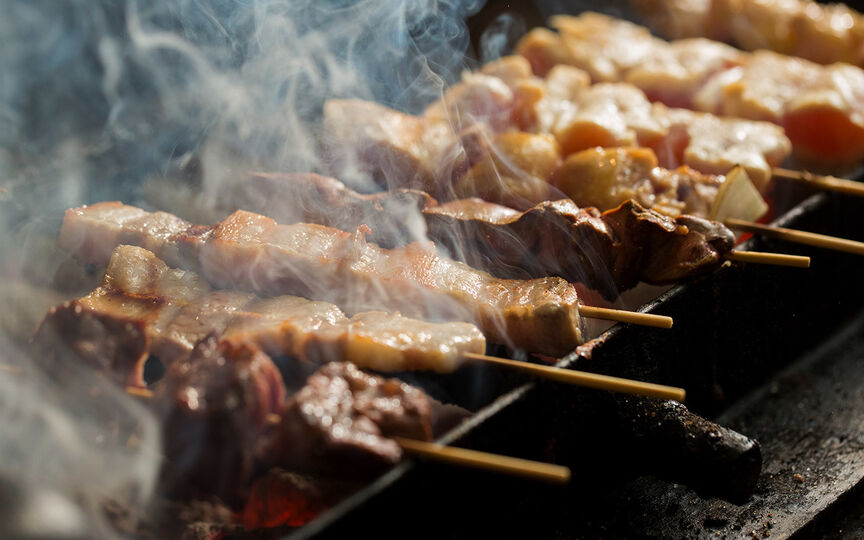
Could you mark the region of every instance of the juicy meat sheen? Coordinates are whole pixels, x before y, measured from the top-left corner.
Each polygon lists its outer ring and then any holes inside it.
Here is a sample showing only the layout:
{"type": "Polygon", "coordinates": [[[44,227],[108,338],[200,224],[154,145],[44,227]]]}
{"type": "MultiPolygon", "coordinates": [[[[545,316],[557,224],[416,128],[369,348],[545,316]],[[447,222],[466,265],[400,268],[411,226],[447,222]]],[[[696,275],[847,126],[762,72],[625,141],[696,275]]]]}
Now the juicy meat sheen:
{"type": "Polygon", "coordinates": [[[364,476],[377,473],[401,459],[401,448],[390,437],[398,436],[429,441],[432,437],[430,406],[429,400],[422,391],[396,379],[385,379],[364,373],[351,363],[330,363],[310,376],[306,384],[280,411],[281,419],[275,433],[262,453],[263,460],[273,465],[337,475],[364,476]]]}
{"type": "MultiPolygon", "coordinates": [[[[466,320],[476,323],[491,341],[553,356],[567,354],[583,341],[578,295],[572,285],[557,277],[528,280],[504,280],[437,254],[433,245],[415,243],[390,250],[366,242],[362,228],[352,234],[323,226],[306,224],[278,225],[271,218],[239,210],[217,225],[207,229],[189,224],[156,230],[138,210],[115,201],[67,210],[61,233],[61,246],[90,263],[107,264],[104,242],[117,241],[157,247],[157,256],[167,255],[202,273],[215,286],[245,290],[267,295],[289,293],[342,305],[350,312],[379,309],[404,311],[406,315],[425,318],[466,320]]],[[[148,214],[162,222],[158,214],[148,214]]]]}
{"type": "Polygon", "coordinates": [[[251,477],[255,449],[268,424],[268,414],[277,413],[286,395],[281,375],[269,357],[254,346],[219,341],[214,334],[199,342],[189,357],[170,366],[154,393],[154,406],[162,420],[164,448],[166,463],[163,473],[163,486],[171,496],[186,498],[203,495],[217,495],[231,502],[239,501],[251,477]]]}
{"type": "MultiPolygon", "coordinates": [[[[864,158],[864,70],[856,66],[840,63],[823,66],[803,59],[761,50],[754,53],[739,52],[724,45],[701,39],[682,40],[670,43],[651,36],[645,29],[628,22],[593,13],[586,13],[577,17],[563,16],[553,17],[551,22],[559,31],[558,35],[547,30],[535,30],[522,39],[516,49],[532,63],[536,73],[543,75],[552,65],[563,63],[587,70],[595,81],[611,81],[636,85],[651,98],[671,106],[681,106],[706,112],[774,123],[784,128],[797,158],[822,169],[838,170],[856,165],[864,158]],[[607,47],[608,41],[625,40],[628,54],[620,56],[614,48],[607,47]]],[[[685,160],[686,164],[706,172],[721,173],[726,170],[700,169],[701,161],[685,160]]],[[[724,146],[735,139],[713,139],[709,139],[724,146]]],[[[753,140],[777,146],[759,134],[753,140]]],[[[748,167],[747,172],[761,184],[760,176],[748,167]]],[[[774,28],[774,19],[766,19],[766,27],[774,28]]],[[[764,2],[743,2],[750,5],[760,5],[764,2]]]]}
{"type": "Polygon", "coordinates": [[[362,312],[349,319],[336,305],[288,295],[262,299],[249,293],[214,291],[193,272],[170,268],[152,253],[142,248],[124,245],[116,248],[111,258],[102,284],[88,296],[54,309],[44,324],[60,330],[62,338],[76,350],[84,352],[129,384],[139,385],[141,365],[150,350],[168,364],[185,357],[202,338],[215,331],[229,342],[255,344],[271,355],[288,355],[315,362],[350,360],[361,366],[383,371],[423,369],[447,372],[458,368],[464,352],[485,353],[485,338],[472,324],[456,322],[433,323],[382,312],[362,312]]]}
{"type": "MultiPolygon", "coordinates": [[[[713,232],[707,235],[700,234],[706,229],[685,226],[693,221],[679,214],[681,207],[671,206],[678,196],[687,201],[683,210],[693,209],[704,215],[723,179],[700,174],[686,168],[670,171],[658,167],[653,153],[645,149],[596,149],[571,156],[566,172],[574,188],[563,186],[583,208],[568,200],[543,202],[523,212],[475,198],[455,200],[441,204],[427,196],[423,207],[414,211],[424,220],[428,236],[460,260],[501,277],[518,278],[558,275],[570,281],[583,283],[611,298],[639,282],[668,283],[710,271],[722,262],[723,255],[732,247],[733,234],[719,223],[709,222],[713,232]],[[596,185],[605,185],[610,177],[622,187],[612,200],[603,199],[605,214],[588,207],[592,199],[580,194],[596,185]],[[630,223],[639,221],[663,222],[671,225],[657,229],[665,234],[641,235],[648,230],[630,223]],[[628,201],[632,197],[663,209],[676,217],[665,218],[628,201]],[[684,243],[694,249],[681,250],[684,243]],[[618,226],[613,230],[609,225],[612,221],[618,226]]],[[[342,220],[341,227],[348,231],[367,224],[378,242],[391,246],[401,245],[402,236],[391,228],[387,207],[407,196],[420,196],[416,191],[394,191],[359,196],[335,179],[311,175],[270,175],[268,191],[278,200],[292,200],[292,205],[315,208],[314,199],[307,202],[305,197],[327,189],[327,197],[343,216],[354,216],[363,221],[342,220]]],[[[311,211],[304,214],[304,220],[329,223],[331,214],[322,209],[320,216],[311,211]]]]}

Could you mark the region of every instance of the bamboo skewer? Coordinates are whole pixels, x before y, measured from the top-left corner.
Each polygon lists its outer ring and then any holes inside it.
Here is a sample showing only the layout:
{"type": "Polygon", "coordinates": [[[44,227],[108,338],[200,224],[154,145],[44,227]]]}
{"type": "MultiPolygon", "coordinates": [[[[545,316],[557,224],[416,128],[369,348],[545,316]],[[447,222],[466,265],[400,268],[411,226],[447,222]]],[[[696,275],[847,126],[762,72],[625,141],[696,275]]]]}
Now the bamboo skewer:
{"type": "Polygon", "coordinates": [[[864,255],[864,242],[860,242],[831,236],[767,225],[746,221],[735,218],[729,218],[724,221],[728,227],[746,232],[754,233],[802,244],[851,253],[860,255],[864,255]]]}
{"type": "Polygon", "coordinates": [[[810,268],[810,257],[785,254],[747,251],[737,251],[732,251],[726,255],[726,259],[738,262],[764,264],[804,268],[810,268]]]}
{"type": "Polygon", "coordinates": [[[672,328],[674,320],[671,317],[631,311],[580,305],[580,312],[584,317],[622,322],[639,325],[667,329],[672,328]]]}
{"type": "Polygon", "coordinates": [[[864,184],[850,180],[824,175],[818,175],[805,171],[800,171],[777,168],[772,169],[774,177],[796,181],[825,190],[834,191],[857,196],[864,196],[864,184]]]}
{"type": "Polygon", "coordinates": [[[447,446],[443,445],[399,437],[393,437],[404,451],[416,456],[455,465],[481,469],[560,484],[569,482],[571,475],[570,469],[566,467],[472,450],[447,446]]]}
{"type": "MultiPolygon", "coordinates": [[[[635,380],[549,366],[479,354],[467,352],[463,354],[463,359],[470,362],[486,363],[520,371],[541,378],[563,383],[603,390],[634,395],[674,400],[683,402],[686,396],[686,391],[682,388],[663,385],[635,380]]],[[[146,388],[127,386],[126,393],[150,400],[153,395],[152,391],[146,388]]]]}
{"type": "Polygon", "coordinates": [[[629,394],[682,401],[686,398],[686,391],[680,388],[622,378],[580,371],[547,366],[472,353],[464,353],[463,359],[491,364],[521,371],[545,379],[597,389],[629,394]]]}
{"type": "MultiPolygon", "coordinates": [[[[466,449],[446,446],[417,440],[394,437],[393,439],[409,454],[445,463],[467,467],[487,470],[529,478],[541,481],[557,483],[568,483],[571,473],[569,468],[561,466],[466,449]]],[[[130,394],[147,399],[152,398],[153,394],[148,388],[126,387],[126,391],[130,394]]],[[[273,412],[266,415],[266,422],[274,425],[281,422],[281,417],[273,412]]]]}

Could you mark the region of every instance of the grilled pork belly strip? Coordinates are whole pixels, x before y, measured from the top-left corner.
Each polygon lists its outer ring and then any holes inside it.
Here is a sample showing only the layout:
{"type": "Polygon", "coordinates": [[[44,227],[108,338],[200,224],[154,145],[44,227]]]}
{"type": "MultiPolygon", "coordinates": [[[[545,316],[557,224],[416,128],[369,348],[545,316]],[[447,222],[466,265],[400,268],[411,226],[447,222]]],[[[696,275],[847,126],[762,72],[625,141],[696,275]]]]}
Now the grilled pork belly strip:
{"type": "Polygon", "coordinates": [[[149,214],[114,201],[68,210],[61,230],[60,245],[88,263],[107,264],[107,247],[124,243],[153,246],[166,263],[195,269],[218,287],[246,290],[266,295],[287,293],[335,303],[352,313],[374,309],[399,310],[412,317],[475,321],[489,340],[556,357],[568,353],[584,340],[577,293],[571,284],[560,278],[525,280],[505,280],[436,254],[433,245],[416,243],[390,250],[366,242],[361,231],[351,234],[331,228],[308,224],[278,225],[270,218],[244,211],[237,211],[219,224],[206,230],[176,218],[170,220],[160,213],[149,214]]]}
{"type": "MultiPolygon", "coordinates": [[[[170,268],[153,254],[143,248],[121,245],[114,250],[102,284],[88,296],[74,301],[74,316],[65,308],[52,311],[48,321],[61,316],[67,327],[67,342],[80,341],[91,320],[127,322],[143,329],[148,344],[134,350],[147,348],[168,364],[187,356],[201,339],[215,331],[226,342],[255,344],[271,355],[289,355],[314,362],[350,359],[360,366],[381,371],[400,371],[422,369],[449,372],[457,368],[464,352],[485,353],[485,339],[477,328],[467,322],[432,323],[381,312],[362,312],[349,319],[336,305],[289,296],[260,299],[249,293],[213,290],[194,272],[170,268]]],[[[146,357],[139,354],[129,368],[139,376],[129,380],[137,383],[140,378],[140,365],[146,357]]]]}
{"type": "MultiPolygon", "coordinates": [[[[230,202],[257,211],[272,210],[279,222],[304,221],[327,224],[349,231],[365,224],[371,228],[370,238],[380,245],[397,246],[403,243],[402,231],[392,226],[393,213],[422,215],[428,236],[471,266],[485,269],[500,277],[510,278],[560,276],[571,282],[583,283],[611,298],[642,281],[657,284],[673,283],[708,272],[717,267],[734,244],[734,235],[722,224],[690,216],[680,216],[673,219],[643,208],[633,201],[615,202],[619,206],[602,214],[594,208],[579,208],[570,200],[546,201],[524,212],[476,199],[463,199],[440,204],[422,191],[397,190],[370,195],[357,194],[335,179],[313,174],[255,174],[230,198],[230,202]],[[320,205],[319,200],[327,201],[328,207],[320,205]]],[[[611,156],[598,150],[602,157],[597,168],[617,173],[609,162],[622,161],[621,169],[638,170],[624,165],[625,148],[611,156]]]]}

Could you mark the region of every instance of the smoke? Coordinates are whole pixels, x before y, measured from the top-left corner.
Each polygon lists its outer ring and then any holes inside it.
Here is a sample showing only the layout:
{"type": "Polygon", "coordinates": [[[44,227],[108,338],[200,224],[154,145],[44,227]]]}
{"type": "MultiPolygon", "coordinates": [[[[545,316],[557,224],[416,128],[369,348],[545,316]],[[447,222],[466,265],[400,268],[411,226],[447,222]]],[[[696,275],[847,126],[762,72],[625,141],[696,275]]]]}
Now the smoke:
{"type": "MultiPolygon", "coordinates": [[[[245,179],[247,170],[326,171],[318,141],[322,106],[330,98],[368,99],[410,113],[418,113],[460,77],[470,43],[463,19],[480,9],[483,1],[311,0],[5,0],[0,29],[0,203],[0,298],[7,308],[0,319],[0,363],[17,367],[0,373],[0,479],[20,492],[42,490],[32,500],[55,500],[54,508],[85,536],[112,536],[111,526],[104,518],[104,503],[112,499],[132,508],[145,509],[157,474],[159,442],[151,412],[118,390],[105,385],[72,360],[50,373],[29,366],[27,341],[40,317],[52,305],[91,289],[101,276],[101,269],[86,269],[56,248],[56,237],[64,209],[113,198],[147,207],[157,192],[166,210],[185,209],[187,216],[214,203],[218,193],[245,179]]],[[[11,520],[0,523],[11,535],[52,536],[52,532],[17,529],[11,520]]],[[[409,236],[423,237],[421,229],[409,236]]]]}

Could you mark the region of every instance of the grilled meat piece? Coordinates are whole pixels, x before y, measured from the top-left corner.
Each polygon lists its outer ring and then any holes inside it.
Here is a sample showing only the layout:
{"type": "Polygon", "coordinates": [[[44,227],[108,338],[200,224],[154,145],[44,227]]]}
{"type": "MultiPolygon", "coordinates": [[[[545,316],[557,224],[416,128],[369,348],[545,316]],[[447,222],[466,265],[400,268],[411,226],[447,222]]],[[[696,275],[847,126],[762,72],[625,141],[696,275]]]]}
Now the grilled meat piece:
{"type": "Polygon", "coordinates": [[[622,273],[618,279],[621,283],[635,283],[641,281],[658,284],[672,283],[709,272],[723,262],[723,256],[733,248],[735,240],[734,234],[722,224],[692,216],[681,216],[674,220],[667,217],[640,207],[634,201],[628,201],[615,210],[603,214],[603,220],[622,244],[618,251],[619,256],[612,267],[622,273]]]}
{"type": "Polygon", "coordinates": [[[567,158],[552,181],[566,195],[580,206],[592,206],[604,211],[612,209],[630,199],[637,201],[640,205],[674,217],[684,214],[706,217],[724,177],[700,173],[686,166],[671,170],[660,167],[655,153],[647,148],[629,147],[601,148],[597,147],[572,154],[567,158]]]}
{"type": "MultiPolygon", "coordinates": [[[[608,79],[595,75],[595,81],[608,81],[590,86],[588,73],[566,64],[571,53],[558,34],[538,28],[523,38],[521,52],[527,57],[506,57],[482,67],[481,73],[468,73],[421,116],[410,116],[378,105],[358,102],[329,101],[324,111],[325,138],[349,149],[363,148],[348,161],[386,179],[387,188],[419,188],[442,200],[475,195],[524,210],[542,199],[560,157],[595,147],[641,146],[655,150],[662,166],[672,170],[684,165],[707,174],[722,174],[741,164],[763,192],[772,175],[771,168],[780,164],[789,154],[792,146],[781,127],[751,115],[752,120],[725,118],[651,102],[655,88],[673,89],[666,103],[676,107],[693,85],[702,83],[709,74],[722,71],[732,61],[723,46],[689,47],[676,53],[674,61],[685,65],[655,85],[658,75],[667,71],[665,60],[646,61],[629,42],[624,48],[633,53],[604,56],[597,69],[611,70],[608,79]],[[465,96],[494,95],[494,113],[456,114],[451,111],[476,110],[474,100],[465,96]],[[617,77],[621,60],[644,89],[617,77]],[[391,123],[412,129],[382,129],[382,125],[391,123]],[[435,144],[428,144],[425,132],[435,131],[435,144]],[[413,180],[418,174],[426,180],[420,183],[413,180]],[[375,114],[362,112],[373,107],[375,114]],[[531,63],[538,76],[531,75],[531,63]]],[[[352,169],[335,167],[331,172],[342,178],[352,169]]],[[[714,107],[701,110],[717,112],[714,107]]]]}
{"type": "Polygon", "coordinates": [[[354,312],[372,309],[400,310],[413,317],[474,321],[491,341],[553,356],[565,355],[584,340],[577,291],[564,279],[551,277],[531,280],[504,280],[437,254],[433,245],[416,243],[390,250],[366,242],[361,228],[354,235],[328,227],[307,224],[279,225],[268,217],[239,210],[217,225],[206,229],[177,219],[169,220],[159,213],[142,215],[140,210],[114,201],[68,210],[61,231],[60,245],[88,263],[105,264],[108,259],[105,246],[126,243],[154,246],[166,262],[199,270],[214,285],[266,294],[289,293],[336,303],[354,312]]]}
{"type": "Polygon", "coordinates": [[[452,195],[460,198],[477,196],[485,200],[521,209],[529,208],[535,204],[553,198],[556,191],[548,181],[559,167],[561,162],[561,151],[558,143],[554,137],[548,134],[533,134],[521,132],[507,132],[496,135],[491,141],[488,152],[462,177],[453,182],[452,195]]]}
{"type": "Polygon", "coordinates": [[[734,244],[734,234],[721,224],[690,216],[673,219],[643,208],[632,200],[602,214],[594,208],[580,209],[571,201],[566,199],[543,203],[526,212],[507,215],[502,211],[497,212],[498,219],[487,217],[494,212],[490,204],[479,201],[459,201],[457,212],[449,203],[427,210],[431,236],[443,239],[453,238],[451,248],[467,254],[485,253],[489,255],[471,255],[470,263],[501,267],[500,272],[526,273],[530,275],[560,275],[569,281],[583,283],[611,298],[643,281],[655,284],[672,283],[709,272],[718,266],[734,244]]]}
{"type": "Polygon", "coordinates": [[[254,451],[267,426],[267,415],[277,412],[286,395],[281,375],[268,356],[252,345],[219,341],[214,333],[198,343],[190,356],[171,365],[157,386],[154,397],[154,406],[162,421],[166,465],[163,471],[163,486],[170,496],[184,498],[216,495],[233,503],[238,502],[251,479],[254,451]]]}
{"type": "Polygon", "coordinates": [[[227,209],[225,216],[238,209],[245,209],[271,217],[280,223],[314,223],[336,228],[345,231],[352,231],[362,224],[368,224],[371,231],[367,237],[369,241],[386,247],[405,244],[423,238],[424,225],[420,216],[420,210],[436,203],[428,193],[419,190],[401,189],[380,193],[365,195],[350,189],[337,179],[310,173],[252,173],[246,181],[240,183],[228,194],[220,198],[221,206],[227,209]],[[392,241],[395,236],[400,237],[398,242],[392,241]],[[292,191],[285,190],[289,185],[292,191]]]}
{"type": "MultiPolygon", "coordinates": [[[[688,216],[668,218],[626,199],[602,214],[594,208],[580,208],[569,200],[544,202],[524,212],[477,199],[462,199],[439,204],[428,195],[418,210],[414,205],[422,193],[409,190],[384,192],[373,195],[358,195],[335,179],[312,175],[273,175],[254,177],[249,182],[254,192],[265,191],[279,201],[290,201],[287,213],[276,217],[281,221],[295,215],[290,207],[307,208],[304,219],[332,223],[331,212],[316,208],[314,200],[306,201],[305,196],[325,193],[334,206],[341,209],[341,226],[350,231],[366,223],[371,229],[370,235],[385,246],[400,245],[401,233],[392,229],[388,208],[410,196],[412,210],[423,216],[429,238],[448,249],[455,258],[504,278],[541,277],[555,275],[584,284],[611,299],[642,281],[657,284],[672,283],[710,271],[722,262],[723,256],[733,247],[734,235],[722,224],[688,216]],[[364,221],[351,221],[356,216],[364,221]]],[[[625,174],[638,168],[625,166],[641,156],[654,157],[648,150],[636,149],[631,152],[621,150],[591,151],[592,156],[598,156],[621,165],[612,174],[625,174]]],[[[645,175],[659,175],[656,160],[646,159],[645,175]]],[[[602,159],[594,159],[595,169],[604,171],[613,167],[602,159]]],[[[710,183],[706,180],[691,187],[694,193],[710,183]]],[[[684,189],[685,179],[674,185],[676,191],[684,189]]],[[[671,175],[685,175],[683,171],[667,172],[671,175]]]]}
{"type": "Polygon", "coordinates": [[[423,440],[432,440],[430,402],[422,391],[395,379],[385,379],[364,373],[351,363],[329,363],[310,376],[305,386],[280,409],[281,420],[274,435],[262,452],[262,458],[267,462],[277,466],[349,477],[374,475],[397,462],[403,456],[400,447],[390,437],[399,436],[423,440]]]}
{"type": "Polygon", "coordinates": [[[711,0],[695,2],[687,0],[634,0],[630,2],[650,24],[667,38],[674,39],[702,37],[728,42],[747,50],[766,49],[824,64],[840,62],[864,66],[864,16],[842,3],[827,4],[806,0],[711,0]]]}
{"type": "MultiPolygon", "coordinates": [[[[594,13],[585,13],[577,17],[561,16],[551,18],[551,23],[560,33],[555,34],[545,30],[536,30],[522,39],[516,49],[530,60],[536,69],[548,69],[549,65],[561,62],[587,70],[595,81],[612,81],[636,85],[652,99],[673,106],[679,105],[705,112],[773,123],[783,128],[798,159],[824,169],[838,170],[856,166],[864,157],[864,69],[841,63],[824,66],[801,59],[763,50],[747,54],[700,38],[669,43],[651,36],[648,31],[629,22],[594,13]],[[606,46],[609,41],[626,43],[627,55],[606,46]]],[[[738,120],[739,133],[732,137],[727,133],[712,131],[715,141],[740,147],[740,133],[751,130],[738,120]]],[[[764,139],[765,130],[750,138],[755,144],[774,144],[764,139]]],[[[748,167],[747,171],[761,186],[762,177],[748,167]]],[[[718,171],[700,169],[699,165],[687,161],[689,165],[708,173],[718,171]]]]}
{"type": "Polygon", "coordinates": [[[458,368],[463,352],[485,353],[485,339],[477,328],[467,322],[431,323],[382,312],[362,312],[349,319],[336,305],[293,296],[260,299],[248,293],[214,291],[193,272],[170,268],[149,251],[134,246],[118,246],[112,255],[102,284],[88,296],[53,309],[42,326],[59,332],[62,339],[87,360],[94,362],[128,385],[142,385],[141,369],[148,352],[152,352],[168,364],[187,356],[198,341],[212,332],[219,332],[223,339],[237,344],[253,343],[272,355],[288,355],[314,362],[350,359],[361,366],[383,371],[428,369],[445,372],[458,368]]]}
{"type": "Polygon", "coordinates": [[[33,339],[35,351],[33,358],[44,365],[46,373],[63,373],[56,369],[58,364],[69,362],[71,355],[95,369],[97,373],[123,386],[146,387],[143,377],[144,366],[151,346],[150,336],[143,321],[121,313],[105,313],[93,310],[83,301],[73,300],[52,308],[39,325],[33,339]]]}

